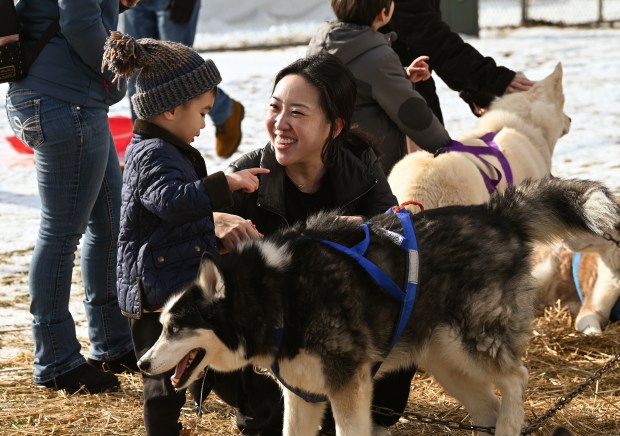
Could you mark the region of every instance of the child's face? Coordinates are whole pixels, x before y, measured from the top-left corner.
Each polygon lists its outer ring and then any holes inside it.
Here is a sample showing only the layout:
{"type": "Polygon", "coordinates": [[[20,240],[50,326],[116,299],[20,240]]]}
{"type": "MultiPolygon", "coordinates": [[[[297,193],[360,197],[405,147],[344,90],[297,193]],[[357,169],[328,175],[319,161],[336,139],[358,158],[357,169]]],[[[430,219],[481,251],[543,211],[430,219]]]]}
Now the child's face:
{"type": "Polygon", "coordinates": [[[213,106],[215,99],[216,91],[214,90],[202,94],[179,106],[174,109],[174,118],[166,127],[170,132],[180,139],[190,144],[199,136],[200,132],[205,126],[205,117],[213,106]]]}

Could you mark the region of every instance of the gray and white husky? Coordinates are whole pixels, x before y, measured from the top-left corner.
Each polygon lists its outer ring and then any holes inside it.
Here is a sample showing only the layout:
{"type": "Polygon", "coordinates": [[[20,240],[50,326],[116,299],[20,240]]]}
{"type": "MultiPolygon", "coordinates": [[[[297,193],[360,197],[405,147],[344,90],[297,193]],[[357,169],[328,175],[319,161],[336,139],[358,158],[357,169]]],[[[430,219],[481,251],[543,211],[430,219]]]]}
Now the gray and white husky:
{"type": "MultiPolygon", "coordinates": [[[[251,365],[269,369],[277,365],[282,382],[293,389],[326,397],[331,404],[338,435],[370,436],[373,366],[383,361],[374,378],[414,364],[427,370],[444,389],[463,404],[475,425],[496,427],[496,436],[518,435],[524,420],[523,397],[528,375],[522,360],[529,340],[536,298],[529,257],[534,243],[579,234],[602,234],[618,225],[619,209],[608,189],[598,182],[546,178],[506,189],[505,194],[494,194],[487,204],[472,206],[449,206],[411,215],[419,248],[419,282],[413,310],[404,331],[389,354],[390,344],[403,306],[385,293],[355,260],[318,239],[334,241],[350,248],[365,238],[361,226],[325,212],[310,218],[307,222],[259,241],[246,242],[216,264],[209,256],[203,259],[196,280],[168,301],[161,315],[163,331],[155,345],[137,363],[145,373],[159,374],[176,367],[172,383],[181,390],[200,377],[206,367],[225,372],[251,365]],[[499,388],[501,401],[494,392],[499,388]]],[[[399,284],[407,280],[408,255],[395,243],[394,232],[402,232],[401,221],[392,214],[369,219],[370,243],[366,256],[399,284]]],[[[284,435],[316,435],[326,403],[309,403],[287,388],[283,388],[285,403],[284,435]]]]}

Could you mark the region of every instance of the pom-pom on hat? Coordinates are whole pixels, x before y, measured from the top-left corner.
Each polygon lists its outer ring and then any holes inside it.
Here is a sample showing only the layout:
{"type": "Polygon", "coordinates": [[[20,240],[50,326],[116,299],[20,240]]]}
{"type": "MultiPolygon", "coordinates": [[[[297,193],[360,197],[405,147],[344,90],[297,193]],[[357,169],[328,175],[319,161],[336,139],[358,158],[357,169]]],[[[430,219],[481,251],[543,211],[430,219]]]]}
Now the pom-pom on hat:
{"type": "Polygon", "coordinates": [[[212,60],[202,58],[195,50],[181,43],[144,38],[137,40],[120,32],[112,32],[105,43],[102,68],[107,68],[115,73],[115,82],[120,76],[131,77],[135,69],[139,71],[136,81],[136,92],[132,97],[133,109],[139,118],[146,119],[172,109],[196,97],[212,90],[221,82],[220,73],[212,60]]]}

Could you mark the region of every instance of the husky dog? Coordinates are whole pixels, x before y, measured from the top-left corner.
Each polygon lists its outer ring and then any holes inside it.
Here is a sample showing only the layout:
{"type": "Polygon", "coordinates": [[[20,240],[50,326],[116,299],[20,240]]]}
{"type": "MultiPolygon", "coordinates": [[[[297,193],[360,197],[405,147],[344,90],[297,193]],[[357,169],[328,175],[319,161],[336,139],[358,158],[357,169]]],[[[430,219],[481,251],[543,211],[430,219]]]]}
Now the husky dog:
{"type": "Polygon", "coordinates": [[[609,233],[612,240],[590,235],[547,246],[536,247],[534,258],[535,266],[533,272],[537,282],[540,305],[545,306],[553,304],[558,300],[575,315],[575,329],[589,335],[600,335],[610,319],[617,320],[620,316],[618,308],[620,296],[620,247],[616,241],[620,241],[620,227],[609,233]],[[579,252],[579,257],[574,257],[579,252]],[[577,286],[579,286],[580,298],[577,286]]]}
{"type": "MultiPolygon", "coordinates": [[[[263,368],[278,368],[281,383],[297,392],[283,388],[285,404],[284,435],[316,435],[326,403],[306,402],[297,391],[324,396],[331,404],[338,436],[370,436],[373,369],[378,362],[383,362],[374,377],[413,365],[423,367],[452,395],[464,405],[476,425],[496,427],[496,436],[518,435],[524,420],[523,397],[528,375],[522,360],[529,340],[536,296],[529,257],[534,243],[575,234],[602,234],[618,224],[618,208],[607,189],[598,182],[545,178],[508,189],[503,195],[495,194],[486,205],[438,208],[409,216],[415,230],[420,258],[417,293],[412,313],[393,349],[389,351],[403,305],[385,293],[354,259],[324,242],[331,241],[350,247],[365,239],[365,227],[324,212],[308,219],[306,223],[257,241],[247,242],[222,259],[219,265],[209,257],[203,258],[195,282],[168,300],[161,313],[162,335],[137,364],[145,373],[160,374],[177,366],[171,381],[176,388],[184,388],[200,377],[206,366],[222,373],[253,365],[263,368]],[[501,400],[495,395],[495,387],[501,392],[501,400]]],[[[395,282],[402,284],[409,276],[410,258],[395,237],[403,230],[399,218],[392,214],[374,217],[366,223],[371,238],[365,255],[395,282]]]]}
{"type": "MultiPolygon", "coordinates": [[[[479,120],[475,129],[461,136],[459,140],[463,145],[491,148],[481,138],[491,132],[495,133],[494,141],[502,152],[512,174],[515,185],[527,178],[540,178],[551,173],[552,154],[559,138],[570,130],[570,118],[563,112],[564,100],[562,81],[562,67],[559,63],[552,74],[537,83],[528,91],[504,95],[493,102],[488,110],[479,120]]],[[[473,154],[457,151],[443,153],[436,156],[424,151],[417,151],[406,156],[395,165],[389,175],[388,181],[399,202],[417,201],[427,209],[456,204],[479,204],[488,201],[490,195],[481,173],[494,180],[498,179],[497,170],[503,175],[495,189],[501,192],[506,188],[509,177],[500,160],[492,156],[483,156],[490,165],[485,164],[473,154]]]]}

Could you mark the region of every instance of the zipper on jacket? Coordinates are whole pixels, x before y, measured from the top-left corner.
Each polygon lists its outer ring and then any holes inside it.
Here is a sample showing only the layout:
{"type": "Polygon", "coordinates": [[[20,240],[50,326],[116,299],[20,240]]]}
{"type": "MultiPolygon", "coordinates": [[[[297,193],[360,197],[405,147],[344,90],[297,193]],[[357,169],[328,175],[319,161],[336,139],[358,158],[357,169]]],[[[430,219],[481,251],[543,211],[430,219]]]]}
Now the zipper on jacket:
{"type": "Polygon", "coordinates": [[[358,195],[358,196],[354,198],[344,205],[340,207],[343,208],[345,208],[355,201],[356,201],[369,192],[375,187],[378,182],[378,179],[375,179],[374,184],[366,190],[358,195]]]}
{"type": "Polygon", "coordinates": [[[262,203],[258,202],[255,204],[260,208],[266,211],[274,214],[278,216],[283,220],[287,227],[290,227],[290,225],[288,221],[284,216],[274,209],[271,208],[267,206],[263,206],[262,203]]]}

